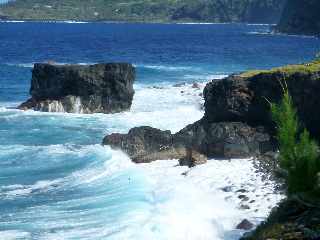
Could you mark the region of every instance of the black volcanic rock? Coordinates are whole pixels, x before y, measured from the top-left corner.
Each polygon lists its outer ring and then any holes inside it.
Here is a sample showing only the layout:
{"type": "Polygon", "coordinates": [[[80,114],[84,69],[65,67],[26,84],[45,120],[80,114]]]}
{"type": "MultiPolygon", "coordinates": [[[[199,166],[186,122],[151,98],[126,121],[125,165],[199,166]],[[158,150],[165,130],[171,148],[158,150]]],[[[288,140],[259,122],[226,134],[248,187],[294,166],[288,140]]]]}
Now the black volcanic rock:
{"type": "Polygon", "coordinates": [[[210,158],[244,158],[256,156],[263,154],[269,151],[273,151],[275,147],[273,140],[265,130],[263,127],[254,128],[244,123],[238,122],[227,122],[209,123],[205,118],[197,122],[186,127],[174,135],[174,145],[188,147],[210,158]]]}
{"type": "Polygon", "coordinates": [[[271,118],[269,101],[274,102],[279,102],[283,95],[283,91],[280,82],[285,80],[287,84],[298,112],[299,118],[311,133],[315,137],[320,138],[320,115],[317,110],[320,105],[320,99],[318,95],[320,91],[320,67],[318,71],[293,71],[287,72],[279,70],[279,71],[262,72],[249,77],[235,76],[231,76],[221,80],[215,80],[208,84],[204,90],[205,104],[205,118],[210,122],[232,121],[243,122],[253,126],[264,126],[272,132],[274,128],[274,124],[271,118]]]}
{"type": "Polygon", "coordinates": [[[137,127],[130,130],[128,134],[112,134],[104,138],[103,143],[105,145],[109,145],[114,148],[118,148],[124,150],[131,158],[135,163],[150,162],[155,160],[168,159],[173,159],[178,158],[181,156],[173,147],[173,137],[170,131],[161,131],[161,130],[149,127],[137,127]]]}
{"type": "Polygon", "coordinates": [[[135,163],[144,163],[159,160],[180,159],[180,165],[194,166],[205,163],[208,157],[213,158],[243,158],[256,156],[275,149],[273,142],[269,135],[265,132],[263,128],[253,128],[243,123],[235,122],[207,123],[204,119],[188,126],[177,133],[172,135],[170,131],[163,131],[149,127],[140,127],[131,129],[128,134],[112,134],[105,137],[103,141],[103,145],[110,145],[111,147],[124,150],[131,158],[135,163]]]}
{"type": "Polygon", "coordinates": [[[254,227],[253,223],[252,223],[246,219],[245,219],[239,223],[236,227],[236,229],[243,230],[250,230],[254,227]]]}
{"type": "Polygon", "coordinates": [[[34,68],[32,72],[32,77],[30,93],[32,98],[18,107],[21,109],[33,109],[38,111],[53,112],[90,113],[110,113],[119,112],[130,109],[134,93],[133,87],[133,83],[135,79],[135,69],[131,64],[123,63],[112,63],[108,64],[82,65],[65,65],[43,64],[35,64],[34,68]]]}
{"type": "Polygon", "coordinates": [[[320,138],[320,115],[317,110],[320,105],[320,99],[317,95],[320,91],[320,62],[315,62],[306,64],[288,66],[267,71],[257,71],[231,76],[221,80],[214,80],[207,85],[204,91],[205,103],[205,115],[201,120],[189,125],[174,135],[169,131],[163,131],[148,127],[134,128],[127,134],[114,134],[106,136],[103,143],[123,150],[136,162],[150,162],[155,160],[174,159],[180,159],[180,165],[193,166],[205,162],[204,158],[239,158],[258,157],[264,161],[272,163],[271,169],[276,168],[276,156],[277,144],[275,140],[275,127],[271,118],[269,101],[278,102],[282,99],[283,93],[281,82],[285,80],[291,94],[300,119],[314,137],[320,138]]]}

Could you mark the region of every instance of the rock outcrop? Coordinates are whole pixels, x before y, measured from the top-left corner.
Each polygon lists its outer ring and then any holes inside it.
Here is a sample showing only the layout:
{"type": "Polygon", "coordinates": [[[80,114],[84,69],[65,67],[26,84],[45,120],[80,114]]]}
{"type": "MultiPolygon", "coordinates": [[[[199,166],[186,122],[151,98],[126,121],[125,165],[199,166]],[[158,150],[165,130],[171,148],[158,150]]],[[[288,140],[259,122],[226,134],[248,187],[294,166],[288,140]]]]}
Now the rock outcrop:
{"type": "Polygon", "coordinates": [[[278,207],[273,210],[267,220],[258,227],[257,229],[252,232],[245,234],[242,240],[268,240],[272,239],[295,240],[315,240],[320,239],[320,209],[317,200],[314,204],[310,203],[307,204],[297,198],[290,198],[284,200],[278,207]]]}
{"type": "Polygon", "coordinates": [[[319,14],[320,10],[320,0],[287,0],[282,16],[279,23],[276,28],[276,31],[284,33],[294,34],[315,35],[320,35],[320,18],[319,14]]]}
{"type": "Polygon", "coordinates": [[[229,122],[209,123],[204,119],[188,126],[177,133],[172,135],[170,131],[163,131],[149,127],[140,127],[131,129],[128,134],[112,134],[104,138],[103,144],[124,150],[132,159],[135,163],[143,163],[157,160],[180,159],[180,164],[191,166],[202,164],[206,162],[207,157],[214,158],[244,158],[259,155],[275,149],[272,138],[267,134],[263,128],[253,128],[241,122],[229,122]]]}
{"type": "Polygon", "coordinates": [[[285,80],[297,109],[299,117],[314,136],[320,136],[320,115],[316,110],[320,104],[320,100],[317,96],[320,89],[320,62],[314,62],[309,64],[293,65],[266,71],[257,71],[231,76],[221,80],[214,80],[207,85],[204,91],[205,105],[205,115],[201,120],[186,127],[174,135],[169,131],[164,131],[148,127],[143,127],[131,129],[128,134],[113,134],[105,137],[103,143],[123,150],[137,163],[168,159],[180,159],[180,164],[191,166],[206,162],[206,158],[245,158],[259,156],[271,163],[270,157],[276,156],[277,143],[274,138],[275,131],[274,124],[271,118],[269,101],[280,102],[283,92],[281,81],[285,80]]]}
{"type": "Polygon", "coordinates": [[[264,126],[272,132],[274,128],[274,124],[271,118],[269,102],[279,102],[283,94],[283,89],[280,83],[287,84],[288,88],[298,112],[299,119],[303,122],[312,135],[319,139],[320,135],[320,115],[316,109],[320,106],[320,99],[318,96],[320,89],[320,63],[309,63],[311,64],[289,66],[268,71],[263,71],[251,74],[251,72],[236,76],[231,76],[219,81],[213,81],[207,85],[204,91],[205,103],[205,118],[212,122],[229,121],[244,122],[252,126],[264,126]]]}
{"type": "Polygon", "coordinates": [[[130,130],[128,134],[112,134],[104,138],[103,143],[105,145],[109,145],[114,148],[118,148],[124,150],[131,158],[133,162],[139,163],[143,163],[150,162],[156,160],[178,159],[185,155],[185,150],[176,148],[173,143],[173,136],[170,131],[161,131],[161,130],[149,127],[138,127],[130,130]]]}
{"type": "Polygon", "coordinates": [[[112,113],[119,112],[130,109],[134,93],[133,87],[133,83],[135,79],[135,69],[131,64],[123,63],[98,64],[92,65],[66,65],[44,64],[35,64],[32,74],[31,86],[30,93],[32,97],[27,101],[19,106],[19,109],[33,109],[38,111],[53,112],[84,113],[112,113]]]}

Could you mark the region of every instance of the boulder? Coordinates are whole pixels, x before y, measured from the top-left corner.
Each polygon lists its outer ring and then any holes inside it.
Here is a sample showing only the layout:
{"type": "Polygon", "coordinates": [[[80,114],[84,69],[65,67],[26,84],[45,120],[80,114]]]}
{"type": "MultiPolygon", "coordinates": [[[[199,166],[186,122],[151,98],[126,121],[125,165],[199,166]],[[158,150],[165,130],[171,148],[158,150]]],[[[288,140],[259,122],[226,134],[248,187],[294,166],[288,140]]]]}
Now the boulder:
{"type": "Polygon", "coordinates": [[[235,227],[237,228],[235,229],[243,230],[247,230],[245,231],[251,230],[254,226],[251,222],[246,219],[245,219],[235,227]]]}
{"type": "Polygon", "coordinates": [[[18,107],[23,110],[32,109],[39,111],[52,112],[87,113],[112,113],[119,112],[130,109],[132,103],[134,92],[133,87],[133,83],[135,79],[135,69],[131,64],[123,63],[96,64],[94,65],[58,65],[47,63],[40,63],[33,66],[30,94],[33,97],[18,107]]]}
{"type": "Polygon", "coordinates": [[[204,164],[207,162],[207,158],[205,155],[201,154],[200,153],[195,151],[191,148],[185,147],[186,151],[185,156],[179,159],[179,165],[182,166],[188,166],[189,168],[204,164]]]}

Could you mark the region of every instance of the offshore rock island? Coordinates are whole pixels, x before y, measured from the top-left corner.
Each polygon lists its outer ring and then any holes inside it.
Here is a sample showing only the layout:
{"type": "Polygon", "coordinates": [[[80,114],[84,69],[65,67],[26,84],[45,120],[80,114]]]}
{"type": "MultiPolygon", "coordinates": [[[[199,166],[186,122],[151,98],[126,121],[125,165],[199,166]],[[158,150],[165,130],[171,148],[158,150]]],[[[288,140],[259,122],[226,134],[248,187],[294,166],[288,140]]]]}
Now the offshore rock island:
{"type": "Polygon", "coordinates": [[[135,69],[131,64],[123,63],[98,64],[92,65],[66,65],[44,64],[40,63],[34,65],[32,76],[30,93],[32,97],[27,101],[19,106],[18,108],[23,110],[32,109],[37,111],[52,112],[85,113],[114,113],[129,110],[131,106],[134,93],[133,87],[133,83],[135,79],[135,69]]]}

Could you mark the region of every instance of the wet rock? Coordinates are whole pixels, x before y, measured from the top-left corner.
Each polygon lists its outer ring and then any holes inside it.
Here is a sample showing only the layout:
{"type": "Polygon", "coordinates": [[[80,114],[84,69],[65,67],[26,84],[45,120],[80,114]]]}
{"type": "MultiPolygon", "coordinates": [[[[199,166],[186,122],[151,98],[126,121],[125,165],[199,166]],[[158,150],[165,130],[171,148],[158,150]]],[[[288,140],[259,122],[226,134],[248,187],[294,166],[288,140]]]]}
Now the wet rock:
{"type": "Polygon", "coordinates": [[[248,201],[249,201],[249,197],[248,197],[245,195],[240,195],[237,197],[243,201],[243,202],[248,201]]]}
{"type": "Polygon", "coordinates": [[[190,166],[206,163],[207,158],[244,158],[260,154],[261,145],[268,144],[270,139],[268,135],[242,123],[216,123],[209,124],[202,120],[197,122],[188,126],[177,133],[172,135],[170,131],[162,131],[158,129],[147,127],[142,127],[131,129],[128,134],[113,134],[106,136],[102,144],[109,145],[114,148],[122,149],[132,158],[134,162],[148,162],[157,160],[174,159],[180,159],[180,164],[190,166]],[[187,157],[187,150],[192,152],[192,158],[187,157]]]}
{"type": "Polygon", "coordinates": [[[204,91],[205,105],[205,118],[211,122],[244,122],[252,126],[263,126],[273,132],[274,130],[274,124],[271,117],[269,104],[266,99],[272,102],[279,102],[283,94],[280,81],[286,80],[287,84],[295,106],[297,107],[299,118],[306,126],[313,136],[320,137],[320,114],[313,111],[320,105],[320,98],[317,97],[320,90],[320,71],[294,71],[290,72],[280,71],[269,71],[246,76],[238,75],[233,75],[221,80],[214,80],[206,86],[204,91]]]}
{"type": "Polygon", "coordinates": [[[184,166],[193,167],[197,165],[201,165],[206,163],[207,161],[207,157],[201,154],[200,153],[193,150],[191,149],[193,148],[186,148],[186,153],[185,157],[179,159],[179,162],[180,166],[184,166]]]}
{"type": "Polygon", "coordinates": [[[173,87],[182,87],[186,85],[186,83],[184,82],[180,83],[178,83],[173,85],[173,87]]]}
{"type": "Polygon", "coordinates": [[[250,206],[243,204],[241,204],[239,208],[242,210],[249,210],[250,208],[250,206]]]}
{"type": "Polygon", "coordinates": [[[98,64],[92,65],[58,65],[46,63],[40,63],[34,65],[32,76],[30,93],[32,97],[17,108],[24,110],[33,109],[37,111],[54,112],[85,113],[112,113],[119,112],[130,109],[132,103],[134,92],[133,87],[133,83],[135,79],[135,69],[131,64],[123,63],[98,64]]]}
{"type": "Polygon", "coordinates": [[[254,224],[253,224],[249,221],[246,219],[243,220],[243,221],[236,226],[236,229],[243,230],[247,230],[245,231],[251,230],[254,226],[254,224]]]}
{"type": "Polygon", "coordinates": [[[200,84],[195,82],[195,83],[192,84],[192,88],[196,89],[200,89],[201,85],[200,87],[200,84]]]}
{"type": "Polygon", "coordinates": [[[232,192],[233,187],[231,186],[225,186],[227,187],[223,187],[221,190],[225,192],[232,192]]]}
{"type": "Polygon", "coordinates": [[[131,129],[128,134],[112,134],[105,137],[103,141],[103,145],[109,145],[114,148],[122,150],[128,154],[134,162],[139,163],[146,163],[151,162],[157,160],[161,160],[178,159],[183,158],[186,154],[186,150],[183,148],[175,148],[173,145],[173,136],[170,131],[163,131],[150,127],[144,126],[146,127],[139,127],[131,129]]]}
{"type": "Polygon", "coordinates": [[[245,189],[240,189],[235,192],[237,193],[245,193],[249,192],[245,189]]]}

